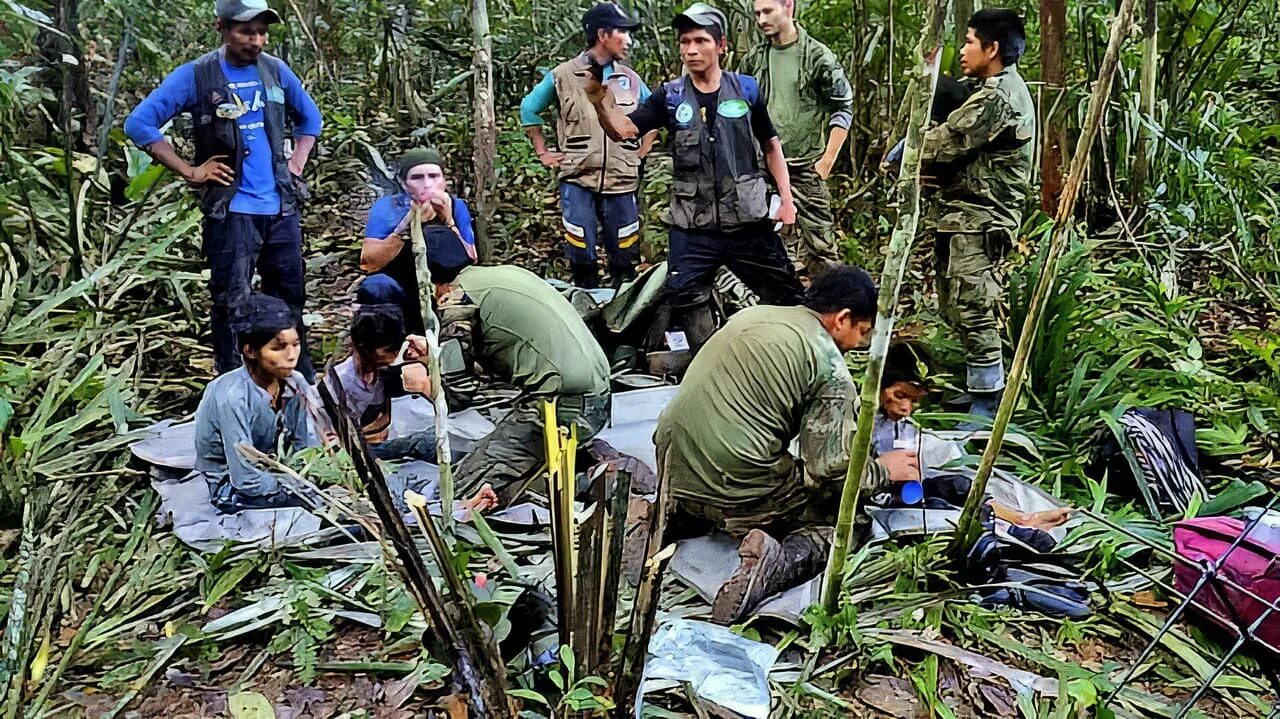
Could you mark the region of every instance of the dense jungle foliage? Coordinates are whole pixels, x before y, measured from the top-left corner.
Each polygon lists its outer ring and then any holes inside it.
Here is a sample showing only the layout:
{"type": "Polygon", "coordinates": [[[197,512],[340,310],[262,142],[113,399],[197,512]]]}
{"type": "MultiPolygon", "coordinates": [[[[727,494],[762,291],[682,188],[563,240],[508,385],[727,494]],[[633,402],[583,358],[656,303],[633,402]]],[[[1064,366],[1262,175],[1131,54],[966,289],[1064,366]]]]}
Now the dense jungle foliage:
{"type": "MultiPolygon", "coordinates": [[[[437,690],[449,670],[420,653],[415,608],[392,571],[377,563],[353,572],[335,592],[331,574],[302,558],[267,552],[195,556],[150,519],[156,500],[124,451],[131,430],[191,412],[212,370],[197,209],[185,186],[129,143],[120,130],[124,116],[168,71],[218,42],[208,0],[0,0],[0,617],[1,716],[252,715],[237,692],[252,688],[276,704],[276,716],[326,716],[362,706],[367,716],[407,716],[450,707],[437,690]],[[212,616],[266,598],[276,603],[251,632],[220,631],[205,624],[212,616]],[[381,631],[352,630],[336,607],[383,616],[381,631]]],[[[1178,407],[1194,413],[1211,489],[1259,482],[1273,494],[1280,480],[1280,75],[1280,10],[1274,0],[1170,0],[1147,3],[1130,34],[1086,180],[1086,195],[1032,361],[1027,391],[1013,423],[1037,442],[1039,456],[1010,453],[1004,464],[1063,498],[1167,544],[1168,532],[1085,468],[1100,433],[1128,406],[1178,407]]],[[[876,675],[927,715],[1074,716],[1094,709],[1162,621],[1160,599],[1122,600],[1135,556],[1149,560],[1126,536],[1098,525],[1081,528],[1069,541],[1091,543],[1089,578],[1117,593],[1087,621],[1058,621],[980,608],[940,591],[934,542],[855,559],[847,571],[845,608],[783,639],[804,651],[798,680],[774,687],[788,716],[882,715],[859,683],[876,675]],[[911,628],[1060,681],[1058,697],[978,691],[962,665],[892,645],[890,630],[911,628]]],[[[445,151],[457,193],[473,193],[472,4],[458,0],[274,0],[286,22],[272,29],[270,49],[296,69],[325,115],[325,132],[308,172],[314,198],[304,218],[316,353],[334,350],[353,281],[365,210],[394,181],[387,169],[404,146],[432,143],[445,151]]],[[[877,273],[896,209],[892,180],[879,172],[880,157],[902,132],[902,98],[925,3],[920,0],[819,0],[799,6],[800,24],[837,51],[855,88],[854,128],[831,183],[845,256],[877,273]]],[[[489,0],[497,133],[496,203],[487,238],[490,258],[562,275],[554,178],[537,160],[518,123],[518,101],[543,72],[580,48],[583,1],[489,0]]],[[[1029,52],[1020,65],[1039,106],[1041,131],[1071,156],[1116,5],[1090,0],[1015,2],[1028,21],[1029,52]],[[1065,20],[1060,68],[1042,56],[1045,17],[1065,20]],[[1062,77],[1060,86],[1040,81],[1045,65],[1062,77]]],[[[1211,633],[1185,624],[1167,638],[1115,710],[1170,716],[1223,654],[1211,633]]],[[[939,362],[939,388],[954,382],[960,349],[938,321],[924,243],[904,289],[905,331],[922,339],[939,362]]],[[[1238,658],[1195,711],[1214,716],[1263,716],[1274,697],[1259,678],[1266,656],[1238,658]]],[[[669,0],[629,4],[646,22],[635,38],[634,66],[651,84],[679,73],[669,0]]],[[[1007,332],[1012,343],[1024,317],[1048,214],[1031,212],[1010,270],[1007,332]]],[[[662,257],[669,164],[660,152],[647,162],[643,188],[647,258],[662,257]]],[[[566,667],[558,688],[541,686],[558,711],[593,711],[593,688],[566,667]]],[[[729,64],[759,38],[746,3],[732,0],[729,64]]],[[[967,0],[953,7],[961,19],[975,7],[967,0]]],[[[954,70],[954,41],[942,63],[954,70]]]]}

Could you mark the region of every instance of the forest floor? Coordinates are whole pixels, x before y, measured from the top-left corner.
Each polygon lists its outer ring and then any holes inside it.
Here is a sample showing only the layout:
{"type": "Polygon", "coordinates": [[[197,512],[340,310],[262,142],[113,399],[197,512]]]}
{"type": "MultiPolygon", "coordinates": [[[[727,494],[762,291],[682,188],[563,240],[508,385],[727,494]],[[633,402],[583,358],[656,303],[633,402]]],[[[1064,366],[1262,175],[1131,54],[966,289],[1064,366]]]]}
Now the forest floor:
{"type": "MultiPolygon", "coordinates": [[[[79,539],[108,557],[60,597],[66,616],[55,633],[45,635],[44,657],[60,655],[79,634],[83,644],[42,709],[47,716],[250,717],[243,702],[264,698],[278,719],[422,716],[436,709],[452,718],[466,715],[444,689],[446,669],[424,654],[419,639],[423,627],[396,573],[379,560],[366,564],[320,560],[284,550],[200,556],[151,522],[154,496],[136,476],[119,483],[103,515],[87,518],[64,541],[79,539]],[[225,637],[205,631],[212,621],[266,601],[276,601],[248,631],[225,637]],[[339,615],[345,608],[378,614],[383,628],[373,629],[339,615]],[[105,588],[97,582],[109,568],[118,573],[105,588]],[[349,569],[336,590],[325,582],[349,569]]],[[[1138,581],[1126,563],[1143,564],[1166,578],[1169,571],[1140,547],[1099,526],[1076,529],[1069,541],[1084,547],[1090,576],[1115,590],[1103,592],[1091,618],[1075,621],[976,606],[942,571],[938,543],[895,547],[861,559],[848,580],[864,601],[798,632],[761,621],[741,630],[748,635],[784,644],[783,662],[804,669],[804,681],[775,683],[779,713],[790,716],[957,717],[1072,715],[1094,705],[1151,640],[1171,607],[1163,594],[1138,581]],[[995,672],[891,642],[889,630],[908,631],[925,644],[965,648],[999,663],[995,672]],[[1021,669],[1049,681],[1059,696],[1019,694],[1000,670],[1021,669]]],[[[372,190],[348,185],[321,197],[306,215],[309,313],[313,351],[327,356],[339,351],[358,281],[358,247],[372,190]]],[[[1177,624],[1115,707],[1130,712],[1173,716],[1222,652],[1212,632],[1192,622],[1177,624]]],[[[1253,682],[1265,657],[1239,659],[1196,709],[1204,717],[1264,716],[1269,695],[1264,683],[1253,682]]],[[[1225,301],[1197,315],[1204,351],[1234,351],[1233,337],[1244,329],[1277,321],[1225,301]]],[[[914,291],[905,324],[923,340],[935,341],[926,292],[914,291]]],[[[559,251],[555,238],[540,238],[522,246],[514,259],[541,271],[559,251]]],[[[1103,506],[1101,499],[1093,505],[1129,528],[1152,528],[1127,508],[1103,506]]],[[[474,568],[493,570],[496,560],[478,547],[469,557],[474,568]]],[[[189,362],[197,371],[212,372],[206,348],[189,362]]],[[[911,281],[924,281],[928,253],[923,254],[911,281]]],[[[531,686],[547,688],[546,676],[525,674],[531,686]]],[[[1060,441],[1045,431],[1046,454],[1060,441]]],[[[194,411],[196,395],[175,414],[194,411]]],[[[311,459],[320,472],[332,470],[320,460],[311,459]]]]}

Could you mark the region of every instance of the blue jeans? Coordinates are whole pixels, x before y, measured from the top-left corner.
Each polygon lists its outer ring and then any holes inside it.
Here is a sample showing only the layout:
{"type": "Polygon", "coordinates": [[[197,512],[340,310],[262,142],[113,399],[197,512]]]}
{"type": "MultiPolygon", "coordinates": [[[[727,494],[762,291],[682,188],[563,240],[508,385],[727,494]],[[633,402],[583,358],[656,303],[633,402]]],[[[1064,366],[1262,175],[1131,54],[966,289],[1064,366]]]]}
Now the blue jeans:
{"type": "Polygon", "coordinates": [[[596,263],[600,233],[603,232],[603,244],[611,268],[632,272],[639,259],[639,227],[638,210],[635,193],[613,194],[600,194],[569,182],[560,182],[561,209],[566,241],[566,254],[570,262],[576,264],[596,263]]]}
{"type": "Polygon", "coordinates": [[[211,331],[215,357],[215,370],[219,375],[242,365],[241,354],[229,322],[238,305],[248,298],[255,269],[261,277],[261,293],[281,298],[293,310],[303,348],[296,368],[310,381],[314,381],[314,372],[307,348],[305,328],[302,323],[302,311],[305,300],[304,263],[301,250],[302,240],[299,215],[251,215],[229,212],[223,220],[205,218],[203,228],[203,253],[210,267],[211,331]]]}

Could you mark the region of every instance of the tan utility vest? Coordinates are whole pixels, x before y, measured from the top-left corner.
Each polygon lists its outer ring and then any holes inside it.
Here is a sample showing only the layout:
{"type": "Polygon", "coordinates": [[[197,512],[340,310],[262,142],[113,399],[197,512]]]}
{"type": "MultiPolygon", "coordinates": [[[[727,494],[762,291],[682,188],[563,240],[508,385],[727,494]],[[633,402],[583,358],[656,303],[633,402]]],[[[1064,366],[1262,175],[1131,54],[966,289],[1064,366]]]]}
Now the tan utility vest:
{"type": "MultiPolygon", "coordinates": [[[[601,127],[594,107],[590,102],[582,86],[582,78],[574,74],[589,69],[589,57],[584,53],[561,64],[552,70],[560,111],[557,129],[561,151],[564,155],[558,178],[598,193],[617,194],[635,192],[639,181],[639,138],[617,142],[608,138],[601,127]]],[[[617,106],[622,113],[629,114],[639,103],[641,80],[633,70],[618,61],[614,61],[612,74],[604,83],[612,92],[617,106]]]]}

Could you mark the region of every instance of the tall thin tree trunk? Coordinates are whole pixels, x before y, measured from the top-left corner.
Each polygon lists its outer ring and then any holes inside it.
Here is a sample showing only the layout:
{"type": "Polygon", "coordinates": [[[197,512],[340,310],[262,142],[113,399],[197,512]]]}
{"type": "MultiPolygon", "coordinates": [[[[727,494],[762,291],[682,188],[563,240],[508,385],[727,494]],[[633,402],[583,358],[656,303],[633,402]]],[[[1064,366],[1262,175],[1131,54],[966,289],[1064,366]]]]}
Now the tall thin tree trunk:
{"type": "MultiPolygon", "coordinates": [[[[1156,0],[1145,0],[1142,25],[1143,41],[1139,83],[1140,88],[1139,105],[1139,114],[1142,119],[1150,122],[1154,122],[1156,94],[1156,83],[1158,72],[1158,18],[1156,0]]],[[[1137,130],[1137,137],[1134,150],[1134,163],[1130,181],[1130,198],[1136,204],[1143,195],[1147,178],[1149,165],[1149,141],[1152,133],[1145,124],[1140,124],[1137,130]]]]}
{"type": "Polygon", "coordinates": [[[1065,91],[1065,58],[1066,0],[1040,0],[1041,40],[1041,78],[1045,87],[1041,94],[1040,125],[1043,129],[1041,163],[1041,207],[1046,214],[1053,215],[1056,211],[1063,181],[1062,172],[1066,109],[1063,95],[1065,91]]]}
{"type": "Polygon", "coordinates": [[[859,499],[862,477],[868,461],[874,417],[878,409],[879,384],[893,328],[902,280],[916,233],[920,214],[920,149],[939,70],[943,31],[951,0],[935,0],[927,8],[917,48],[917,61],[912,93],[905,98],[911,110],[897,191],[900,199],[897,222],[891,238],[880,284],[876,321],[872,335],[869,361],[861,390],[861,403],[856,432],[851,440],[849,465],[843,487],[833,543],[823,585],[822,604],[829,611],[834,611],[838,602],[856,507],[859,499]]]}
{"type": "Polygon", "coordinates": [[[989,478],[1002,445],[1004,435],[1019,397],[1028,363],[1050,290],[1055,281],[1058,257],[1074,224],[1074,209],[1090,159],[1091,151],[1110,98],[1112,82],[1136,0],[1123,0],[1111,27],[1109,41],[1093,92],[1083,128],[1073,156],[1070,169],[1047,244],[1039,277],[1033,292],[1010,369],[1006,391],[996,414],[992,431],[967,498],[950,551],[953,557],[964,557],[982,528],[977,518],[984,499],[989,478]]]}
{"type": "Polygon", "coordinates": [[[954,22],[954,39],[956,52],[951,69],[955,73],[959,68],[959,52],[964,45],[967,34],[967,22],[976,10],[974,0],[953,0],[954,4],[953,18],[954,22]]]}
{"type": "Polygon", "coordinates": [[[473,155],[476,205],[475,226],[479,255],[482,260],[490,260],[493,251],[492,222],[495,209],[496,181],[495,166],[497,136],[492,75],[492,41],[486,0],[471,0],[471,16],[473,33],[474,133],[473,155]]]}

